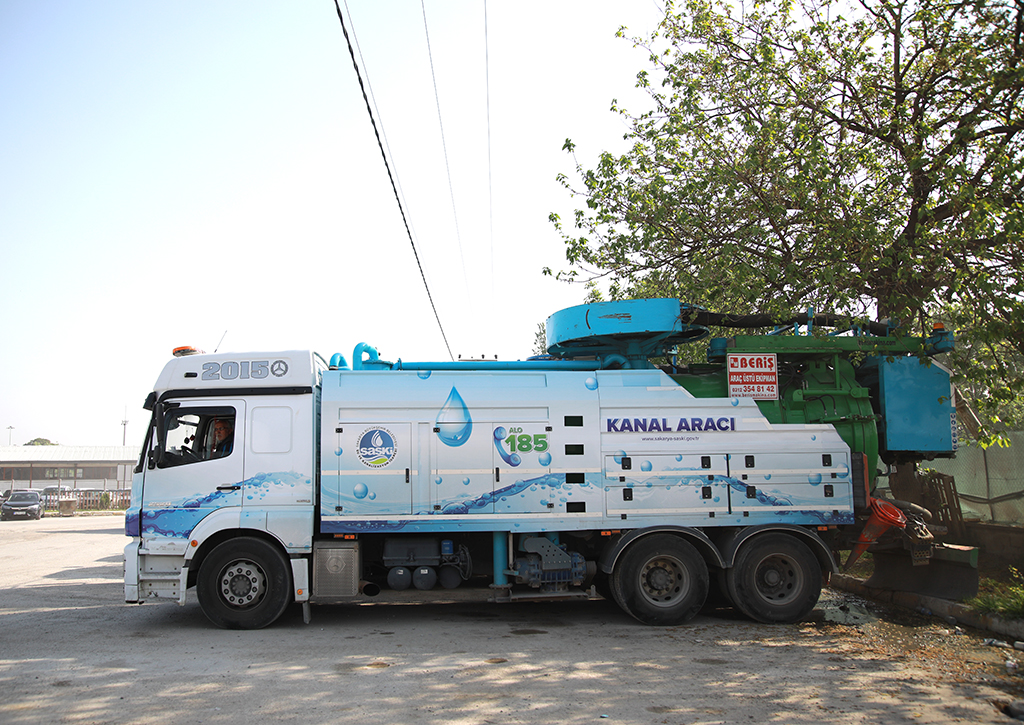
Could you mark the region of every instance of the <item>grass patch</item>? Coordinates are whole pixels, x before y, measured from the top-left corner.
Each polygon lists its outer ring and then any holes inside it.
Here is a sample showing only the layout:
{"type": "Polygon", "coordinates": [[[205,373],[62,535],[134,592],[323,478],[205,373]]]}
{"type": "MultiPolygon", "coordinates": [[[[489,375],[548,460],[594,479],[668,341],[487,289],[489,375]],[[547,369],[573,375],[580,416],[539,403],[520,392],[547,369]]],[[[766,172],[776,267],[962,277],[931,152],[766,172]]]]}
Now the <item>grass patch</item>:
{"type": "Polygon", "coordinates": [[[848,575],[856,578],[865,580],[871,577],[874,569],[872,554],[868,552],[863,553],[848,571],[843,569],[845,563],[850,554],[849,550],[839,551],[838,563],[840,568],[840,573],[848,575]]]}
{"type": "Polygon", "coordinates": [[[981,612],[993,614],[1009,619],[1024,619],[1024,576],[1016,567],[1009,567],[1009,574],[1006,581],[986,577],[982,579],[979,594],[967,602],[967,605],[981,612]]]}

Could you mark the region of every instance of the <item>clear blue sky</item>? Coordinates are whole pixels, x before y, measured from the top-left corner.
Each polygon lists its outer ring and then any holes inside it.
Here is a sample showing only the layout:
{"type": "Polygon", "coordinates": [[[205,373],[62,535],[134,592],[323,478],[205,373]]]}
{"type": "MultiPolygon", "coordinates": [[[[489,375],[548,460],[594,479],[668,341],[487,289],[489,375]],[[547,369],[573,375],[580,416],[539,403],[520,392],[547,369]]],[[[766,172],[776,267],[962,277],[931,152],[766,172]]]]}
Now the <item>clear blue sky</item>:
{"type": "MultiPolygon", "coordinates": [[[[366,340],[388,360],[444,360],[449,358],[428,303],[369,122],[332,2],[148,2],[5,0],[0,10],[0,445],[43,437],[70,445],[120,445],[126,409],[128,445],[138,445],[147,418],[140,406],[173,347],[186,344],[225,351],[311,348],[328,357],[366,340]]],[[[660,11],[652,0],[492,1],[487,4],[490,71],[490,153],[488,148],[483,1],[426,0],[426,13],[452,186],[448,178],[420,0],[350,0],[351,17],[434,301],[454,355],[517,359],[530,355],[536,324],[558,309],[580,303],[585,291],[541,276],[541,267],[564,268],[564,248],[547,217],[552,210],[569,217],[577,202],[554,181],[558,172],[573,173],[572,159],[560,149],[567,136],[578,142],[578,158],[591,165],[602,150],[622,150],[623,121],[608,110],[613,97],[629,108],[643,108],[644,96],[634,88],[636,71],[647,66],[646,53],[614,35],[620,24],[643,36],[655,28],[660,11]]]]}

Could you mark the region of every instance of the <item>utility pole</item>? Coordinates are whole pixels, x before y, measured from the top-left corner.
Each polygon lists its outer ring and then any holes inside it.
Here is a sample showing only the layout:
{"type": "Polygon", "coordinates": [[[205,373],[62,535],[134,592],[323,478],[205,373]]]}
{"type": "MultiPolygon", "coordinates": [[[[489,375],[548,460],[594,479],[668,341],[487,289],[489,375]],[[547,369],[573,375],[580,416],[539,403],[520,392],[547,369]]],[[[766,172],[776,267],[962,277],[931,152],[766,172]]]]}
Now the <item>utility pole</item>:
{"type": "Polygon", "coordinates": [[[127,410],[125,406],[125,411],[124,418],[121,422],[123,429],[123,439],[122,446],[126,446],[126,427],[128,422],[127,415],[127,410]]]}

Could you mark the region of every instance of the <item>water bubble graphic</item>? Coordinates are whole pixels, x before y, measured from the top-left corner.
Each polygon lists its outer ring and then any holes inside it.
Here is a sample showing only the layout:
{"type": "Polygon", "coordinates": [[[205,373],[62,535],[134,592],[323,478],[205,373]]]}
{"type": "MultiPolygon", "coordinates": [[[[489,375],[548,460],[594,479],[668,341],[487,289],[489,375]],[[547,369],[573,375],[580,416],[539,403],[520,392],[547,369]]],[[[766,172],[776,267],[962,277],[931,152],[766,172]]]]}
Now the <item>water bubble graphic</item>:
{"type": "Polygon", "coordinates": [[[719,503],[721,500],[720,496],[716,496],[712,499],[715,503],[719,503]]]}
{"type": "Polygon", "coordinates": [[[551,465],[552,458],[550,453],[544,452],[546,453],[541,453],[538,457],[538,461],[539,465],[546,467],[551,465]]]}
{"type": "Polygon", "coordinates": [[[354,486],[353,491],[353,495],[358,499],[362,499],[366,497],[368,493],[368,487],[363,483],[359,483],[354,486]]]}
{"type": "Polygon", "coordinates": [[[627,453],[621,450],[614,454],[613,453],[613,458],[616,464],[621,465],[623,457],[627,457],[627,453]]]}
{"type": "Polygon", "coordinates": [[[585,387],[590,390],[597,390],[598,386],[598,381],[593,377],[588,377],[584,382],[585,387]]]}
{"type": "Polygon", "coordinates": [[[652,463],[649,461],[643,461],[640,467],[642,471],[646,472],[650,472],[652,469],[652,463]]]}
{"type": "Polygon", "coordinates": [[[734,397],[731,401],[731,405],[735,407],[739,405],[739,399],[734,397]]]}
{"type": "Polygon", "coordinates": [[[343,453],[343,448],[339,447],[335,449],[335,455],[340,457],[343,453]]]}
{"type": "Polygon", "coordinates": [[[376,496],[376,493],[374,492],[370,492],[368,496],[369,499],[371,500],[375,500],[376,496]]]}
{"type": "Polygon", "coordinates": [[[437,436],[446,446],[457,447],[462,445],[470,438],[472,431],[472,421],[467,406],[454,386],[447,400],[439,412],[436,421],[438,429],[437,436]]]}
{"type": "Polygon", "coordinates": [[[849,467],[844,464],[840,465],[837,473],[839,478],[845,478],[849,476],[849,467]]]}
{"type": "Polygon", "coordinates": [[[817,485],[821,483],[822,477],[820,473],[813,473],[808,475],[808,482],[812,485],[817,485]]]}
{"type": "Polygon", "coordinates": [[[421,379],[427,380],[431,375],[431,370],[422,370],[417,372],[417,376],[421,379]]]}
{"type": "Polygon", "coordinates": [[[441,484],[443,480],[442,477],[439,476],[435,478],[435,484],[439,485],[441,484]]]}
{"type": "Polygon", "coordinates": [[[680,454],[677,454],[675,458],[677,462],[681,462],[683,458],[684,457],[680,454]]]}
{"type": "Polygon", "coordinates": [[[462,482],[464,485],[468,486],[470,483],[470,479],[469,477],[465,477],[462,482]]]}
{"type": "Polygon", "coordinates": [[[816,435],[812,435],[811,438],[812,441],[815,441],[816,439],[816,435]]]}

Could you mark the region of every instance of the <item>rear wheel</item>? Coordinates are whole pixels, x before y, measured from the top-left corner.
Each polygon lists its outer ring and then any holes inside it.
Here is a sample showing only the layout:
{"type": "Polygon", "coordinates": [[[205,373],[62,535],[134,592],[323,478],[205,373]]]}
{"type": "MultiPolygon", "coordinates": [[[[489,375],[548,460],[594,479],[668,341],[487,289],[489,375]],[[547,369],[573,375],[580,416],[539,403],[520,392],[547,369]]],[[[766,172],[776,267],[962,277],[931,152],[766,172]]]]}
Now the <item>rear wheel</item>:
{"type": "Polygon", "coordinates": [[[726,580],[730,597],[737,608],[752,619],[766,623],[793,623],[801,620],[813,609],[820,595],[822,576],[820,564],[807,545],[792,536],[781,534],[768,534],[754,538],[740,549],[733,567],[727,571],[726,580]]]}
{"type": "Polygon", "coordinates": [[[624,611],[645,624],[658,625],[674,625],[687,621],[697,614],[703,605],[708,592],[709,578],[707,565],[692,544],[676,536],[665,534],[656,534],[641,538],[629,546],[616,564],[610,579],[610,587],[614,600],[624,611]]]}
{"type": "Polygon", "coordinates": [[[219,544],[206,558],[199,569],[196,591],[202,611],[216,626],[229,629],[260,629],[278,620],[290,601],[291,583],[288,561],[280,550],[264,540],[248,537],[242,537],[219,544]]]}

